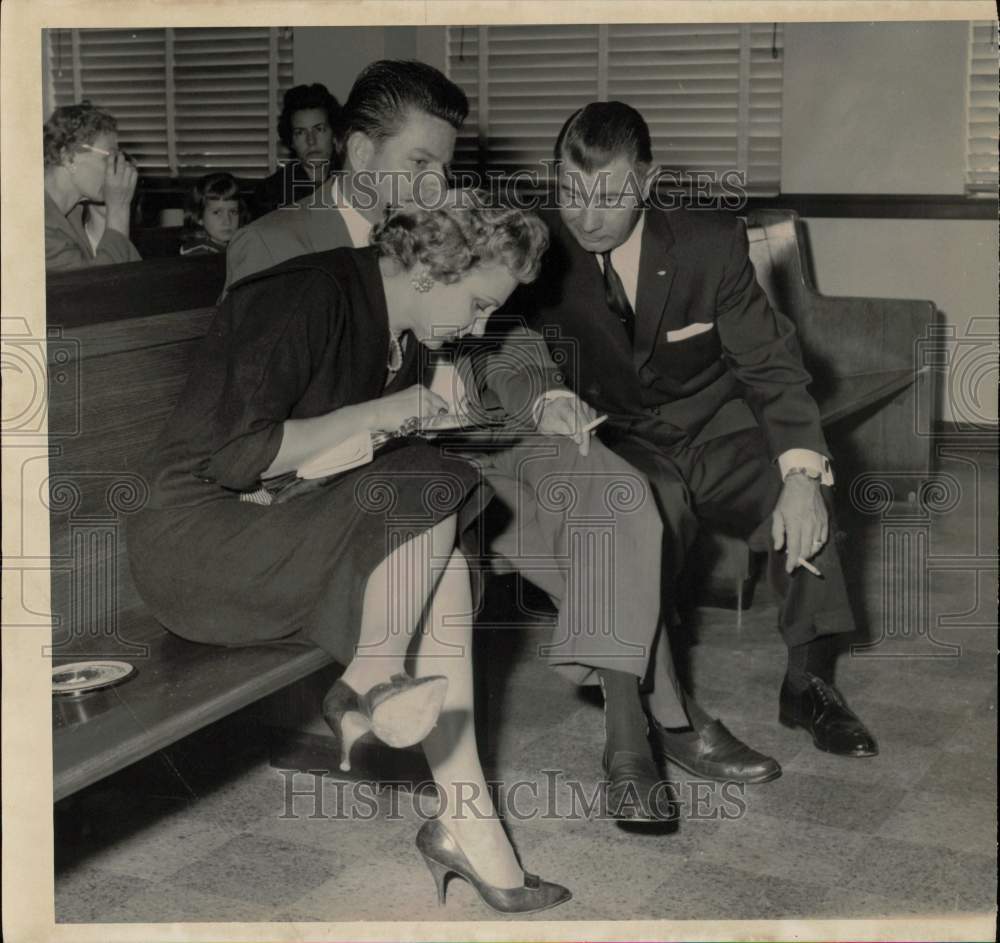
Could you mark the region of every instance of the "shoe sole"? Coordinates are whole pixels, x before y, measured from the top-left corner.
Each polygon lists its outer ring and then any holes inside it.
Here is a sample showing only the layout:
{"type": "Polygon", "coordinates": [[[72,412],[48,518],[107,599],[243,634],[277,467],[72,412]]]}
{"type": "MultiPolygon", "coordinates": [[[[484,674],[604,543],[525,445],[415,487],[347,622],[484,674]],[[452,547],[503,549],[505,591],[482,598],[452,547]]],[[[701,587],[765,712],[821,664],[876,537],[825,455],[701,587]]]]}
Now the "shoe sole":
{"type": "Polygon", "coordinates": [[[675,821],[679,818],[679,814],[676,808],[671,803],[671,810],[669,815],[661,817],[640,814],[635,816],[617,815],[612,812],[610,816],[616,823],[630,825],[663,825],[675,821]]]}
{"type": "Polygon", "coordinates": [[[737,782],[750,785],[768,783],[782,776],[782,770],[780,766],[776,769],[761,775],[750,778],[742,778],[719,775],[713,775],[702,770],[697,770],[661,749],[660,753],[668,761],[680,767],[692,775],[711,779],[718,782],[737,782]]]}
{"type": "Polygon", "coordinates": [[[487,906],[492,912],[507,916],[518,916],[534,914],[549,910],[559,906],[572,900],[572,893],[570,893],[564,898],[559,899],[545,905],[532,909],[516,911],[505,911],[494,907],[476,890],[481,902],[487,906]]]}
{"type": "Polygon", "coordinates": [[[639,826],[662,827],[678,820],[679,814],[675,813],[670,816],[665,818],[659,818],[637,817],[632,818],[617,816],[611,816],[618,826],[639,826]]]}
{"type": "MultiPolygon", "coordinates": [[[[614,813],[610,808],[606,809],[610,818],[618,824],[631,825],[640,825],[661,826],[667,823],[677,821],[679,817],[679,811],[672,801],[669,805],[669,814],[664,816],[636,814],[632,816],[614,813]]],[[[608,777],[606,769],[603,776],[608,777]]]]}
{"type": "Polygon", "coordinates": [[[779,715],[779,723],[789,729],[802,729],[809,733],[815,747],[822,752],[837,756],[843,756],[849,758],[870,758],[878,755],[878,750],[873,751],[841,752],[831,750],[819,742],[811,733],[806,725],[792,720],[786,717],[779,715]]]}
{"type": "Polygon", "coordinates": [[[446,678],[436,678],[420,683],[384,699],[371,711],[371,731],[382,741],[391,747],[398,748],[412,746],[423,740],[436,725],[447,691],[448,683],[446,678]]]}

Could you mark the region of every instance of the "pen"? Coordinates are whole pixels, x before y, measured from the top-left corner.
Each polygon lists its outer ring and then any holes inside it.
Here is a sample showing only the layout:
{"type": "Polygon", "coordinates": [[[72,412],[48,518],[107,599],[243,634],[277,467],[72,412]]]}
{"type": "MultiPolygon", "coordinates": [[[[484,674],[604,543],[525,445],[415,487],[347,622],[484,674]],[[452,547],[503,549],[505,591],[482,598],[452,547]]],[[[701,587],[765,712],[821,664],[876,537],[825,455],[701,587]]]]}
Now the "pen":
{"type": "Polygon", "coordinates": [[[591,431],[607,419],[607,415],[603,415],[598,417],[583,427],[581,431],[582,435],[591,431]]]}
{"type": "Polygon", "coordinates": [[[800,557],[797,563],[817,577],[822,578],[822,574],[819,569],[806,560],[800,557]]]}

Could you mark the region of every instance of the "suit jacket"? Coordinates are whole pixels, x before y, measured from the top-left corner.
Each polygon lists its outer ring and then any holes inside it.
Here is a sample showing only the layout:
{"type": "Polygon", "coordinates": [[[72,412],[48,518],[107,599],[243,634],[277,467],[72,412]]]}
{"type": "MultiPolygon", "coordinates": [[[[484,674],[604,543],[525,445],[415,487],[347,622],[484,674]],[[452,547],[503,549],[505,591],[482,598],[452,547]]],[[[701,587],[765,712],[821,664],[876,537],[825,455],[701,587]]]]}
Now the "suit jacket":
{"type": "Polygon", "coordinates": [[[303,201],[317,186],[303,168],[302,162],[296,160],[281,163],[275,172],[261,181],[254,189],[249,201],[252,216],[256,219],[281,207],[303,201]]]}
{"type": "Polygon", "coordinates": [[[610,415],[601,430],[608,442],[633,433],[656,444],[670,445],[695,439],[699,434],[724,434],[757,422],[763,430],[773,459],[790,448],[806,448],[829,456],[815,402],[806,390],[811,378],[803,366],[792,322],[772,308],[754,276],[744,223],[729,214],[700,211],[646,209],[641,245],[634,345],[631,349],[621,324],[606,304],[602,271],[595,255],[581,248],[555,213],[547,216],[553,240],[540,278],[528,293],[529,324],[546,337],[557,363],[561,363],[567,384],[595,408],[610,415]]]}
{"type": "Polygon", "coordinates": [[[230,243],[227,255],[226,290],[241,279],[295,257],[352,245],[340,212],[333,204],[332,187],[336,177],[331,177],[311,195],[291,207],[276,209],[237,231],[230,243]]]}

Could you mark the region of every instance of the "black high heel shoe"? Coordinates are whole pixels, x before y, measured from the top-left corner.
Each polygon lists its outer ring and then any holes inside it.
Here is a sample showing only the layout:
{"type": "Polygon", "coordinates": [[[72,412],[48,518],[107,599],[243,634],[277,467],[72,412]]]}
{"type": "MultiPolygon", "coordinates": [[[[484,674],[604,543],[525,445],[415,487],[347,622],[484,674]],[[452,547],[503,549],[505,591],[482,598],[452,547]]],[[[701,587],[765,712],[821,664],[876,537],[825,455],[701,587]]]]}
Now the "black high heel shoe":
{"type": "Polygon", "coordinates": [[[350,752],[355,742],[370,731],[386,744],[396,748],[410,746],[422,741],[436,725],[447,690],[448,682],[446,676],[436,675],[415,679],[401,673],[360,695],[342,680],[336,681],[324,698],[322,710],[324,718],[339,740],[341,757],[340,767],[342,771],[350,771],[350,752]]]}
{"type": "Polygon", "coordinates": [[[435,881],[439,905],[444,905],[448,875],[456,874],[472,885],[484,903],[496,912],[502,914],[530,914],[552,908],[570,900],[572,895],[568,889],[560,885],[542,880],[537,876],[524,871],[524,886],[512,888],[498,888],[486,882],[479,876],[454,838],[438,819],[430,819],[424,823],[417,834],[416,845],[435,881]]]}

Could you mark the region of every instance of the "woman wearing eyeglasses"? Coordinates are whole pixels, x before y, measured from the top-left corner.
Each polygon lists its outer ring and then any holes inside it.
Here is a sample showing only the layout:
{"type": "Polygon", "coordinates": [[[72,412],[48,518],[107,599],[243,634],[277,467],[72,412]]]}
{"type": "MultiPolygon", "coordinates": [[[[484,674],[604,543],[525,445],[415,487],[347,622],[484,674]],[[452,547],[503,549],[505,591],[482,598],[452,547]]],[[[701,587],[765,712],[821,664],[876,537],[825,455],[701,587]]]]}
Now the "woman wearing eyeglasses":
{"type": "Polygon", "coordinates": [[[129,238],[130,205],[137,183],[137,172],[117,146],[117,120],[107,112],[87,102],[57,108],[44,126],[45,249],[47,272],[142,260],[129,238]]]}

